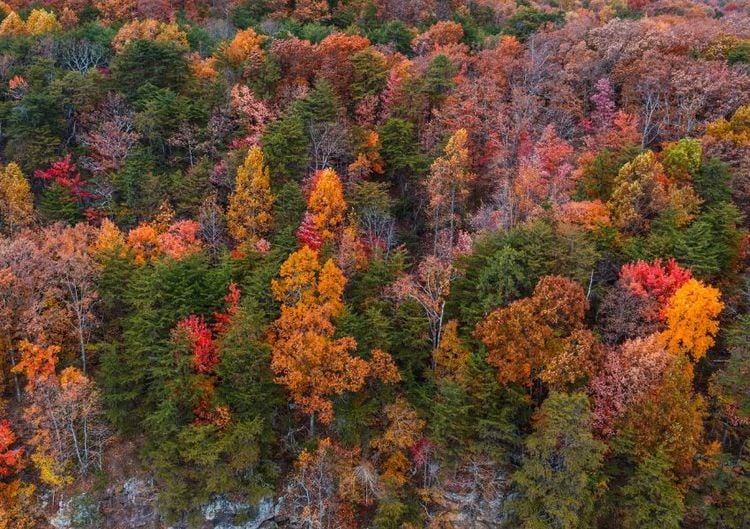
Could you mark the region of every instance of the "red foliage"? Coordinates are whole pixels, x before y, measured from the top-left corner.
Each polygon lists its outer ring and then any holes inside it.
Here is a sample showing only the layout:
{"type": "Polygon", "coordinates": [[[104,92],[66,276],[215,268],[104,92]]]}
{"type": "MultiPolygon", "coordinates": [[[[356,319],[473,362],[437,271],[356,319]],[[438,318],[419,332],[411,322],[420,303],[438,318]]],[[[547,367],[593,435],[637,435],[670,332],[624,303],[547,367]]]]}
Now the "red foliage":
{"type": "Polygon", "coordinates": [[[44,180],[56,182],[68,191],[72,199],[80,200],[95,196],[84,189],[88,182],[82,179],[81,175],[77,168],[76,164],[71,161],[71,155],[67,154],[64,158],[56,161],[46,170],[39,170],[35,171],[34,176],[44,180]]]}
{"type": "Polygon", "coordinates": [[[10,446],[16,441],[16,436],[12,429],[9,420],[0,421],[0,477],[6,477],[15,472],[21,467],[21,458],[23,454],[23,448],[10,449],[10,446]]]}
{"type": "Polygon", "coordinates": [[[417,468],[421,468],[430,463],[434,454],[435,448],[432,442],[428,439],[423,437],[416,442],[413,446],[409,447],[409,451],[411,456],[412,461],[417,468]]]}
{"type": "Polygon", "coordinates": [[[319,250],[323,244],[323,240],[316,227],[314,219],[310,213],[306,213],[300,226],[297,231],[296,235],[299,242],[302,246],[306,246],[315,251],[319,250]]]}
{"type": "Polygon", "coordinates": [[[638,296],[649,301],[648,314],[643,315],[649,319],[656,320],[664,320],[663,311],[669,298],[686,282],[691,278],[691,270],[681,268],[674,259],[670,259],[664,267],[660,258],[650,264],[641,260],[637,262],[623,265],[620,272],[620,281],[623,286],[638,296]]]}
{"type": "Polygon", "coordinates": [[[211,330],[202,316],[191,315],[179,322],[177,328],[186,331],[191,343],[193,362],[193,367],[197,373],[210,374],[219,362],[219,358],[217,346],[214,342],[211,330]]]}
{"type": "Polygon", "coordinates": [[[221,313],[214,313],[214,320],[213,329],[216,334],[220,335],[226,332],[230,325],[232,316],[237,312],[241,295],[240,291],[235,282],[230,282],[229,287],[229,292],[225,297],[226,311],[221,313]]]}

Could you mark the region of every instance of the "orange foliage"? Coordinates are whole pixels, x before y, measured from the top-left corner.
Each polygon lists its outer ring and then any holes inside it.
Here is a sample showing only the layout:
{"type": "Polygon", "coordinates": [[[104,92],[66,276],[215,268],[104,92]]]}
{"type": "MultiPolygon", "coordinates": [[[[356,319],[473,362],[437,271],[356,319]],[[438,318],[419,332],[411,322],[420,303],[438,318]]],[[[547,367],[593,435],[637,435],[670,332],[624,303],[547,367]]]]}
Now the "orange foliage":
{"type": "Polygon", "coordinates": [[[282,301],[281,314],[274,324],[271,336],[271,344],[273,349],[271,365],[278,383],[283,384],[290,391],[292,399],[304,413],[318,416],[323,423],[330,423],[333,418],[333,404],[329,397],[348,391],[357,391],[361,389],[371,371],[370,365],[364,360],[350,354],[358,345],[352,337],[334,338],[335,328],[330,319],[339,315],[344,308],[341,298],[346,278],[330,259],[321,268],[316,253],[306,246],[291,255],[281,267],[279,280],[273,280],[272,289],[277,300],[282,301]]]}
{"type": "Polygon", "coordinates": [[[596,362],[598,343],[591,333],[583,329],[583,319],[589,304],[581,287],[572,281],[559,276],[546,276],[539,281],[531,297],[516,301],[505,307],[495,310],[476,326],[475,336],[487,346],[487,361],[498,368],[497,378],[502,383],[520,383],[528,385],[538,377],[551,385],[562,385],[592,374],[596,362]]]}
{"type": "Polygon", "coordinates": [[[714,343],[714,336],[718,333],[719,325],[717,318],[725,306],[720,300],[721,294],[718,289],[706,285],[695,279],[690,279],[679,288],[669,300],[665,313],[666,317],[667,328],[662,334],[662,339],[669,351],[674,354],[681,353],[689,355],[694,362],[700,360],[714,343]]]}
{"type": "Polygon", "coordinates": [[[450,320],[444,327],[442,337],[438,346],[432,353],[436,379],[441,379],[462,380],[470,351],[461,341],[458,335],[456,320],[450,320]]]}
{"type": "Polygon", "coordinates": [[[260,46],[265,41],[266,37],[255,32],[252,28],[237,32],[231,42],[223,50],[225,58],[232,64],[237,66],[249,59],[261,57],[262,53],[260,46]]]}
{"type": "Polygon", "coordinates": [[[140,266],[157,257],[161,252],[158,233],[151,224],[142,224],[139,226],[129,231],[127,238],[127,242],[130,249],[133,253],[135,264],[140,266]]]}
{"type": "Polygon", "coordinates": [[[27,390],[32,391],[36,386],[45,382],[53,376],[58,362],[58,356],[60,352],[60,347],[55,345],[45,346],[34,344],[26,340],[22,340],[19,345],[21,356],[20,362],[13,368],[13,372],[22,374],[26,377],[27,383],[27,390]]]}
{"type": "Polygon", "coordinates": [[[164,254],[174,259],[179,260],[188,255],[201,251],[202,245],[198,235],[201,226],[196,222],[192,220],[181,220],[172,224],[165,233],[158,235],[158,246],[164,254]]]}

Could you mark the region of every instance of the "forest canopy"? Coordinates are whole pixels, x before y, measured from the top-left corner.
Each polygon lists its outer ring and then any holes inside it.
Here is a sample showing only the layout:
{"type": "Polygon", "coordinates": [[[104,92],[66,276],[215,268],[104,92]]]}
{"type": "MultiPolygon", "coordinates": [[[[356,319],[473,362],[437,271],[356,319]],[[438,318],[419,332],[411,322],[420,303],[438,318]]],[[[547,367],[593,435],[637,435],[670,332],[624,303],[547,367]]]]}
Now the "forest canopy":
{"type": "Polygon", "coordinates": [[[654,0],[15,0],[0,3],[0,529],[274,529],[749,529],[750,520],[750,8],[745,1],[654,0]]]}

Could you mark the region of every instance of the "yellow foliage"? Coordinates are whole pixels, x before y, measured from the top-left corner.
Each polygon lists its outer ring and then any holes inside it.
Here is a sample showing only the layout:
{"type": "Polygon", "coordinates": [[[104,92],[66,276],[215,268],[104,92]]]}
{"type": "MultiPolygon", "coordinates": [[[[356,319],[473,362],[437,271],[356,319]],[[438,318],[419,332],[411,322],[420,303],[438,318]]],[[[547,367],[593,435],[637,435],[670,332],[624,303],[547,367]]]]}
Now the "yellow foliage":
{"type": "Polygon", "coordinates": [[[324,242],[334,240],[336,229],[342,224],[347,207],[344,197],[341,183],[334,169],[326,169],[318,173],[314,187],[308,199],[308,210],[312,216],[315,226],[324,242]]]}
{"type": "Polygon", "coordinates": [[[457,320],[450,320],[445,326],[443,332],[442,337],[438,346],[433,352],[433,363],[435,367],[435,375],[437,379],[443,379],[445,378],[457,381],[463,379],[464,371],[470,351],[461,341],[457,332],[457,320]]]}
{"type": "Polygon", "coordinates": [[[54,488],[60,488],[73,482],[73,477],[66,474],[63,468],[51,456],[35,453],[31,458],[40,476],[40,480],[44,483],[54,488]]]}
{"type": "Polygon", "coordinates": [[[406,482],[411,465],[405,454],[401,450],[394,453],[384,462],[383,467],[382,479],[391,485],[397,487],[402,487],[406,482]]]}
{"type": "Polygon", "coordinates": [[[290,255],[280,268],[280,279],[272,281],[272,291],[277,301],[290,305],[298,302],[307,303],[314,302],[316,278],[320,267],[317,252],[304,245],[301,249],[290,255]]]}
{"type": "Polygon", "coordinates": [[[33,221],[33,199],[30,186],[17,163],[10,162],[0,173],[0,225],[4,230],[12,234],[19,229],[30,225],[33,221]]]}
{"type": "Polygon", "coordinates": [[[266,40],[265,36],[257,34],[251,27],[247,29],[240,31],[235,35],[233,39],[224,49],[224,55],[230,64],[238,65],[254,55],[260,54],[260,45],[266,40]]]}
{"type": "Polygon", "coordinates": [[[123,234],[119,228],[111,221],[109,219],[105,218],[102,222],[97,238],[92,247],[92,251],[96,254],[108,253],[124,249],[126,242],[123,234]]]}
{"type": "Polygon", "coordinates": [[[54,13],[46,11],[42,9],[34,9],[31,12],[26,22],[26,32],[30,35],[40,35],[46,33],[55,32],[62,29],[54,13]]]}
{"type": "Polygon", "coordinates": [[[32,484],[27,484],[23,483],[18,480],[14,480],[7,483],[0,481],[0,529],[35,529],[39,527],[40,520],[35,516],[34,509],[34,504],[35,486],[32,484]]]}
{"type": "Polygon", "coordinates": [[[187,35],[184,31],[180,30],[176,23],[169,24],[151,19],[145,20],[134,20],[122,26],[112,41],[112,46],[117,53],[121,52],[127,45],[137,40],[150,40],[163,43],[171,42],[183,49],[189,49],[187,35]]]}
{"type": "Polygon", "coordinates": [[[228,227],[231,235],[239,243],[255,241],[268,234],[271,228],[272,219],[271,210],[275,200],[270,187],[270,174],[268,168],[264,166],[263,151],[257,146],[250,149],[242,166],[238,168],[234,192],[230,195],[227,216],[228,227]]]}
{"type": "Polygon", "coordinates": [[[721,294],[719,290],[711,286],[707,286],[695,279],[691,279],[676,291],[669,301],[665,312],[667,324],[667,329],[662,333],[661,338],[668,350],[674,354],[683,353],[689,355],[693,361],[698,361],[714,343],[714,337],[719,329],[718,316],[723,309],[724,305],[720,300],[721,294]]]}
{"type": "Polygon", "coordinates": [[[0,24],[0,36],[14,36],[21,35],[26,33],[26,26],[22,19],[14,12],[11,12],[0,24]]]}
{"type": "Polygon", "coordinates": [[[724,117],[706,127],[706,135],[722,140],[727,140],[739,145],[750,145],[750,104],[739,107],[728,122],[724,117]]]}

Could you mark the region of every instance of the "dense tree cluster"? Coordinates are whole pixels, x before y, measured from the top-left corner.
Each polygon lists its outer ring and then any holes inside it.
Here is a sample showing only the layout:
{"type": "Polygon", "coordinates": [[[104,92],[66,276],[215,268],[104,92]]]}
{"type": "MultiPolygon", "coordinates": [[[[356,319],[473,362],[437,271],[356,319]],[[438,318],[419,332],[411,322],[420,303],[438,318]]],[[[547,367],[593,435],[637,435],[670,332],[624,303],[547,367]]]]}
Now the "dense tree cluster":
{"type": "Polygon", "coordinates": [[[265,526],[310,529],[590,529],[748,529],[750,521],[750,11],[744,2],[683,0],[295,0],[44,0],[11,0],[0,10],[0,529],[56,527],[234,527],[262,514],[265,526]]]}

